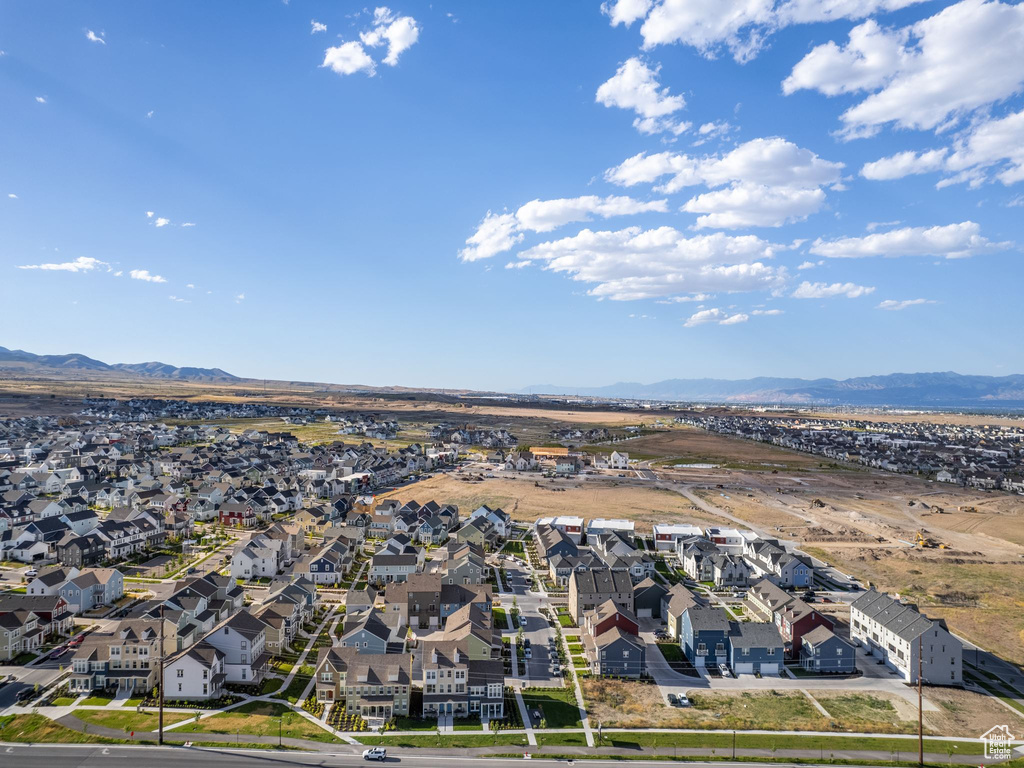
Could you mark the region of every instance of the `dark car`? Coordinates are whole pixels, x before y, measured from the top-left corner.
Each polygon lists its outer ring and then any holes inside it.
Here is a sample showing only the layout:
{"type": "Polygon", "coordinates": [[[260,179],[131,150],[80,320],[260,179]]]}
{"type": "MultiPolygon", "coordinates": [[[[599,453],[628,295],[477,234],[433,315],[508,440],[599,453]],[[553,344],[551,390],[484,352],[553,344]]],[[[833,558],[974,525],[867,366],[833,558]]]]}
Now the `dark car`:
{"type": "Polygon", "coordinates": [[[34,697],[35,693],[34,688],[26,688],[19,691],[16,695],[16,701],[20,703],[30,699],[34,697]]]}

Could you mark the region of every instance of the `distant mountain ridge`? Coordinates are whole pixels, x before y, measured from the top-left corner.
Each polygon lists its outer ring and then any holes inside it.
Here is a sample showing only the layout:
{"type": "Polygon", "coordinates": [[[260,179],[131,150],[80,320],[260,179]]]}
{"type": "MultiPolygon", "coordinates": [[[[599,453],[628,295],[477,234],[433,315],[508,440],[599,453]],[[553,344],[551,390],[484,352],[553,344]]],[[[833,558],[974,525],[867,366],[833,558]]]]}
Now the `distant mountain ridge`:
{"type": "Polygon", "coordinates": [[[857,405],[874,406],[887,405],[909,407],[1024,406],[1024,375],[1017,374],[999,377],[964,375],[953,372],[901,373],[836,380],[828,378],[814,379],[760,377],[741,380],[707,379],[671,379],[651,384],[623,382],[601,387],[576,387],[556,385],[539,385],[527,388],[524,393],[650,400],[736,403],[857,405]]]}
{"type": "Polygon", "coordinates": [[[109,364],[78,353],[73,353],[62,355],[39,355],[21,350],[13,350],[0,346],[0,371],[5,368],[28,372],[46,369],[54,371],[84,371],[118,373],[125,373],[146,378],[174,379],[192,381],[234,381],[242,379],[218,368],[179,367],[159,362],[149,362],[129,364],[123,363],[109,364]]]}

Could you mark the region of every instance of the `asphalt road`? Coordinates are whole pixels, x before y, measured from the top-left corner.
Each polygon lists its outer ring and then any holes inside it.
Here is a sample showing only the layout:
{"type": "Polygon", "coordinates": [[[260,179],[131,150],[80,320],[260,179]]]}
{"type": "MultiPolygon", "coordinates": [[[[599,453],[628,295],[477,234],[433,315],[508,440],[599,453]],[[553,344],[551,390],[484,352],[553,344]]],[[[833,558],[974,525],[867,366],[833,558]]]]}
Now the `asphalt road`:
{"type": "MultiPolygon", "coordinates": [[[[344,766],[363,766],[368,764],[361,758],[360,748],[352,748],[351,753],[304,753],[263,750],[214,750],[179,747],[109,747],[82,745],[17,745],[0,748],[0,759],[4,764],[25,768],[168,768],[177,768],[185,762],[191,768],[233,768],[237,766],[291,767],[332,768],[344,766]]],[[[422,750],[390,750],[386,763],[470,762],[479,768],[503,768],[519,758],[470,757],[463,754],[442,755],[424,754],[422,750]]],[[[717,762],[688,762],[688,766],[699,768],[723,768],[730,765],[750,766],[756,763],[746,761],[736,764],[717,762]]],[[[568,766],[565,759],[548,759],[539,755],[531,758],[531,764],[568,766]]],[[[576,759],[575,764],[601,766],[620,761],[612,759],[576,759]]],[[[679,766],[675,761],[644,760],[644,766],[679,766]]]]}

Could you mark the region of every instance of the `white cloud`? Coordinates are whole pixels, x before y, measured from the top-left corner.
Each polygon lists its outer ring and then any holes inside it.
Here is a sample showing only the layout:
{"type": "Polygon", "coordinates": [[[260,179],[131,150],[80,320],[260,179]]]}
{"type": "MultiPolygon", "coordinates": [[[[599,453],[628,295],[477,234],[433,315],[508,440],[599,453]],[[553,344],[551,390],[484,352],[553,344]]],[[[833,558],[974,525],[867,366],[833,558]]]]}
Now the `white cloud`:
{"type": "Polygon", "coordinates": [[[365,46],[374,47],[387,44],[387,54],[383,61],[390,66],[395,66],[398,62],[399,56],[418,41],[420,29],[415,19],[410,16],[399,16],[386,7],[377,7],[374,12],[373,27],[368,31],[360,32],[360,38],[365,46]]]}
{"type": "Polygon", "coordinates": [[[873,232],[879,229],[887,229],[899,226],[902,223],[899,219],[886,222],[869,222],[866,226],[866,230],[869,232],[873,232]]]}
{"type": "Polygon", "coordinates": [[[924,0],[656,0],[645,8],[637,1],[623,3],[619,1],[605,11],[611,18],[613,25],[620,23],[628,24],[647,16],[641,28],[645,50],[664,44],[680,43],[692,46],[709,58],[715,56],[721,47],[726,47],[737,61],[744,62],[756,56],[771,33],[791,25],[847,19],[862,19],[875,13],[899,9],[924,0]]]}
{"type": "Polygon", "coordinates": [[[787,94],[801,88],[816,89],[827,95],[866,91],[870,94],[842,114],[843,136],[850,138],[871,135],[890,122],[902,128],[943,130],[976,110],[1020,92],[1024,82],[1024,4],[1008,4],[992,0],[963,0],[903,29],[883,30],[870,20],[852,30],[846,47],[830,42],[815,48],[797,65],[783,87],[787,94]]]}
{"type": "Polygon", "coordinates": [[[315,20],[311,20],[311,34],[315,34],[327,31],[327,25],[322,23],[315,20]]]}
{"type": "Polygon", "coordinates": [[[779,309],[756,309],[751,312],[752,315],[759,316],[778,316],[784,314],[784,311],[779,309]]]}
{"type": "Polygon", "coordinates": [[[459,258],[465,262],[474,261],[491,257],[495,255],[509,250],[523,240],[523,234],[518,232],[518,223],[514,214],[496,214],[488,211],[475,233],[465,241],[467,247],[459,251],[459,258]]]}
{"type": "Polygon", "coordinates": [[[147,218],[151,218],[155,215],[153,211],[147,211],[146,214],[147,218]]]}
{"type": "Polygon", "coordinates": [[[197,225],[193,222],[183,222],[180,226],[184,228],[189,228],[194,227],[197,225]]]}
{"type": "Polygon", "coordinates": [[[975,187],[989,180],[989,172],[994,173],[994,178],[1007,185],[1024,180],[1024,110],[996,119],[983,120],[971,126],[953,142],[952,148],[935,149],[922,152],[906,151],[865,164],[861,170],[861,175],[871,180],[891,180],[913,175],[940,171],[951,174],[939,182],[940,187],[965,181],[975,187]]]}
{"type": "Polygon", "coordinates": [[[581,196],[583,197],[545,200],[536,199],[523,205],[513,214],[493,214],[489,211],[473,236],[466,241],[468,247],[459,252],[462,261],[473,261],[486,258],[510,250],[523,239],[523,231],[548,232],[569,223],[590,221],[593,215],[605,218],[649,212],[667,212],[667,201],[663,199],[646,202],[637,200],[627,196],[581,196]]]}
{"type": "Polygon", "coordinates": [[[839,296],[845,296],[849,298],[858,298],[874,292],[875,288],[857,285],[851,282],[826,284],[821,282],[811,283],[804,280],[794,291],[790,296],[800,299],[812,299],[829,298],[839,296]]]}
{"type": "Polygon", "coordinates": [[[8,193],[8,198],[13,199],[18,199],[18,198],[17,194],[13,193],[8,193]]]}
{"type": "Polygon", "coordinates": [[[165,283],[167,282],[165,278],[159,275],[153,275],[147,270],[131,270],[128,275],[133,279],[156,283],[165,283]]]}
{"type": "Polygon", "coordinates": [[[820,264],[820,262],[804,261],[796,268],[799,270],[805,270],[814,268],[820,264]]]}
{"type": "Polygon", "coordinates": [[[112,273],[114,277],[121,277],[123,274],[123,270],[118,270],[112,273]]]}
{"type": "Polygon", "coordinates": [[[776,227],[786,223],[802,220],[820,209],[825,200],[825,193],[820,189],[803,189],[792,187],[770,187],[748,183],[739,183],[725,189],[705,193],[692,198],[683,205],[682,210],[692,213],[701,213],[695,224],[695,228],[726,228],[731,229],[754,226],[769,226],[776,227]]]}
{"type": "Polygon", "coordinates": [[[531,265],[533,263],[528,260],[522,260],[518,261],[509,262],[505,264],[505,269],[522,269],[531,265]]]}
{"type": "Polygon", "coordinates": [[[610,196],[603,198],[595,196],[585,196],[576,198],[567,198],[548,200],[534,200],[521,206],[515,214],[520,228],[537,232],[547,232],[569,223],[589,221],[593,214],[607,219],[614,216],[631,215],[646,212],[667,212],[667,201],[663,199],[646,202],[636,200],[627,196],[610,196]]]}
{"type": "Polygon", "coordinates": [[[372,58],[368,55],[360,42],[356,41],[350,41],[327,49],[321,67],[328,67],[338,75],[350,75],[364,70],[371,77],[376,74],[376,65],[372,58]]]}
{"type": "Polygon", "coordinates": [[[22,265],[18,267],[19,269],[32,270],[79,272],[89,272],[101,267],[109,267],[107,263],[91,257],[78,257],[74,261],[61,263],[47,263],[35,265],[22,265]]]}
{"type": "Polygon", "coordinates": [[[701,303],[711,300],[715,298],[714,294],[702,293],[697,293],[695,294],[670,297],[670,298],[658,301],[658,303],[664,304],[681,303],[701,303]]]}
{"type": "Polygon", "coordinates": [[[172,301],[182,303],[190,303],[192,301],[172,295],[168,297],[172,301]]]}
{"type": "Polygon", "coordinates": [[[573,280],[591,284],[590,295],[615,300],[658,298],[705,292],[769,290],[779,287],[785,278],[785,270],[765,265],[762,260],[770,260],[779,246],[751,235],[729,236],[719,233],[689,237],[668,226],[649,230],[633,227],[615,231],[595,231],[585,229],[572,236],[539,244],[520,253],[518,257],[543,265],[546,270],[567,274],[573,280]]]}
{"type": "Polygon", "coordinates": [[[170,219],[163,217],[158,217],[155,221],[155,226],[158,228],[164,227],[170,223],[170,219]]]}
{"type": "Polygon", "coordinates": [[[883,300],[876,308],[890,311],[900,311],[912,306],[930,304],[934,304],[934,301],[921,298],[917,299],[897,301],[899,300],[883,300]]]}
{"type": "Polygon", "coordinates": [[[693,146],[700,146],[716,138],[722,137],[729,133],[732,129],[731,124],[725,121],[720,121],[716,122],[708,122],[701,125],[697,131],[699,138],[693,142],[693,146]]]}
{"type": "MultiPolygon", "coordinates": [[[[245,299],[246,298],[244,293],[241,293],[235,296],[235,303],[242,303],[245,299]]],[[[210,293],[209,290],[208,293],[210,293]]]]}
{"type": "Polygon", "coordinates": [[[98,36],[93,30],[87,30],[86,37],[89,41],[106,45],[105,37],[105,33],[101,31],[98,36]]]}
{"type": "Polygon", "coordinates": [[[622,24],[628,27],[634,22],[646,16],[653,4],[653,0],[615,0],[611,2],[606,2],[601,5],[601,11],[610,18],[612,27],[622,24]]]}
{"type": "Polygon", "coordinates": [[[152,118],[154,114],[154,110],[150,110],[146,113],[146,117],[148,118],[152,118]]]}
{"type": "Polygon", "coordinates": [[[46,104],[47,100],[45,96],[36,96],[35,99],[38,103],[42,104],[46,104]]]}
{"type": "Polygon", "coordinates": [[[186,288],[190,289],[194,289],[195,287],[195,285],[191,283],[190,283],[186,285],[186,288]]]}
{"type": "Polygon", "coordinates": [[[907,227],[860,237],[849,237],[828,241],[819,238],[811,245],[810,252],[829,258],[857,258],[875,256],[932,256],[950,259],[968,257],[1007,249],[1013,245],[1008,242],[992,242],[980,234],[980,226],[971,220],[960,223],[933,227],[907,227]]]}
{"type": "Polygon", "coordinates": [[[696,312],[687,319],[684,324],[685,327],[693,327],[710,323],[715,323],[721,325],[731,325],[746,322],[749,318],[748,314],[741,313],[731,314],[719,308],[711,308],[696,312]]]}
{"type": "Polygon", "coordinates": [[[746,182],[768,186],[812,188],[837,182],[841,177],[843,163],[824,160],[813,152],[778,137],[752,139],[723,155],[714,154],[697,157],[668,152],[651,155],[644,153],[629,158],[620,165],[605,171],[605,179],[620,186],[631,186],[641,183],[651,183],[667,175],[673,177],[655,189],[661,193],[674,193],[685,187],[704,184],[712,188],[735,182],[746,182]]]}
{"type": "Polygon", "coordinates": [[[614,75],[597,89],[595,100],[606,107],[617,107],[635,112],[637,116],[633,124],[641,133],[652,134],[667,131],[678,134],[688,129],[689,124],[669,117],[685,107],[685,99],[680,95],[672,95],[667,87],[662,87],[658,81],[659,67],[651,68],[640,58],[632,57],[619,66],[614,75]]]}

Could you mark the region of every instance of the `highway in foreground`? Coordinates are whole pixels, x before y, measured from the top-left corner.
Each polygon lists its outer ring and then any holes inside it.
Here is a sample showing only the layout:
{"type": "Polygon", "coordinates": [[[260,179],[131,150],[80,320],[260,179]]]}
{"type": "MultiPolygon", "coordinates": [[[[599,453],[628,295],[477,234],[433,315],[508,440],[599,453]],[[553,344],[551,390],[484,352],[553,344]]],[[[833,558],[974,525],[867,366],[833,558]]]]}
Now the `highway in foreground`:
{"type": "MultiPolygon", "coordinates": [[[[351,753],[322,753],[258,750],[219,750],[181,747],[75,745],[0,745],[0,764],[14,768],[181,768],[184,764],[191,768],[239,768],[246,766],[257,768],[332,768],[378,765],[361,759],[361,748],[353,747],[351,753]]],[[[423,750],[390,750],[386,764],[406,763],[419,766],[425,763],[471,762],[475,768],[508,768],[509,763],[524,758],[473,757],[455,754],[449,755],[423,754],[423,750]]],[[[530,763],[565,766],[570,763],[565,759],[553,759],[538,756],[530,758],[530,763]]],[[[721,761],[707,762],[687,761],[687,765],[702,768],[722,768],[731,764],[721,761]]],[[[615,759],[581,759],[573,761],[577,765],[606,766],[615,759]]],[[[643,766],[680,766],[674,761],[643,760],[643,766]]],[[[741,765],[746,768],[757,763],[745,760],[741,765]]]]}

